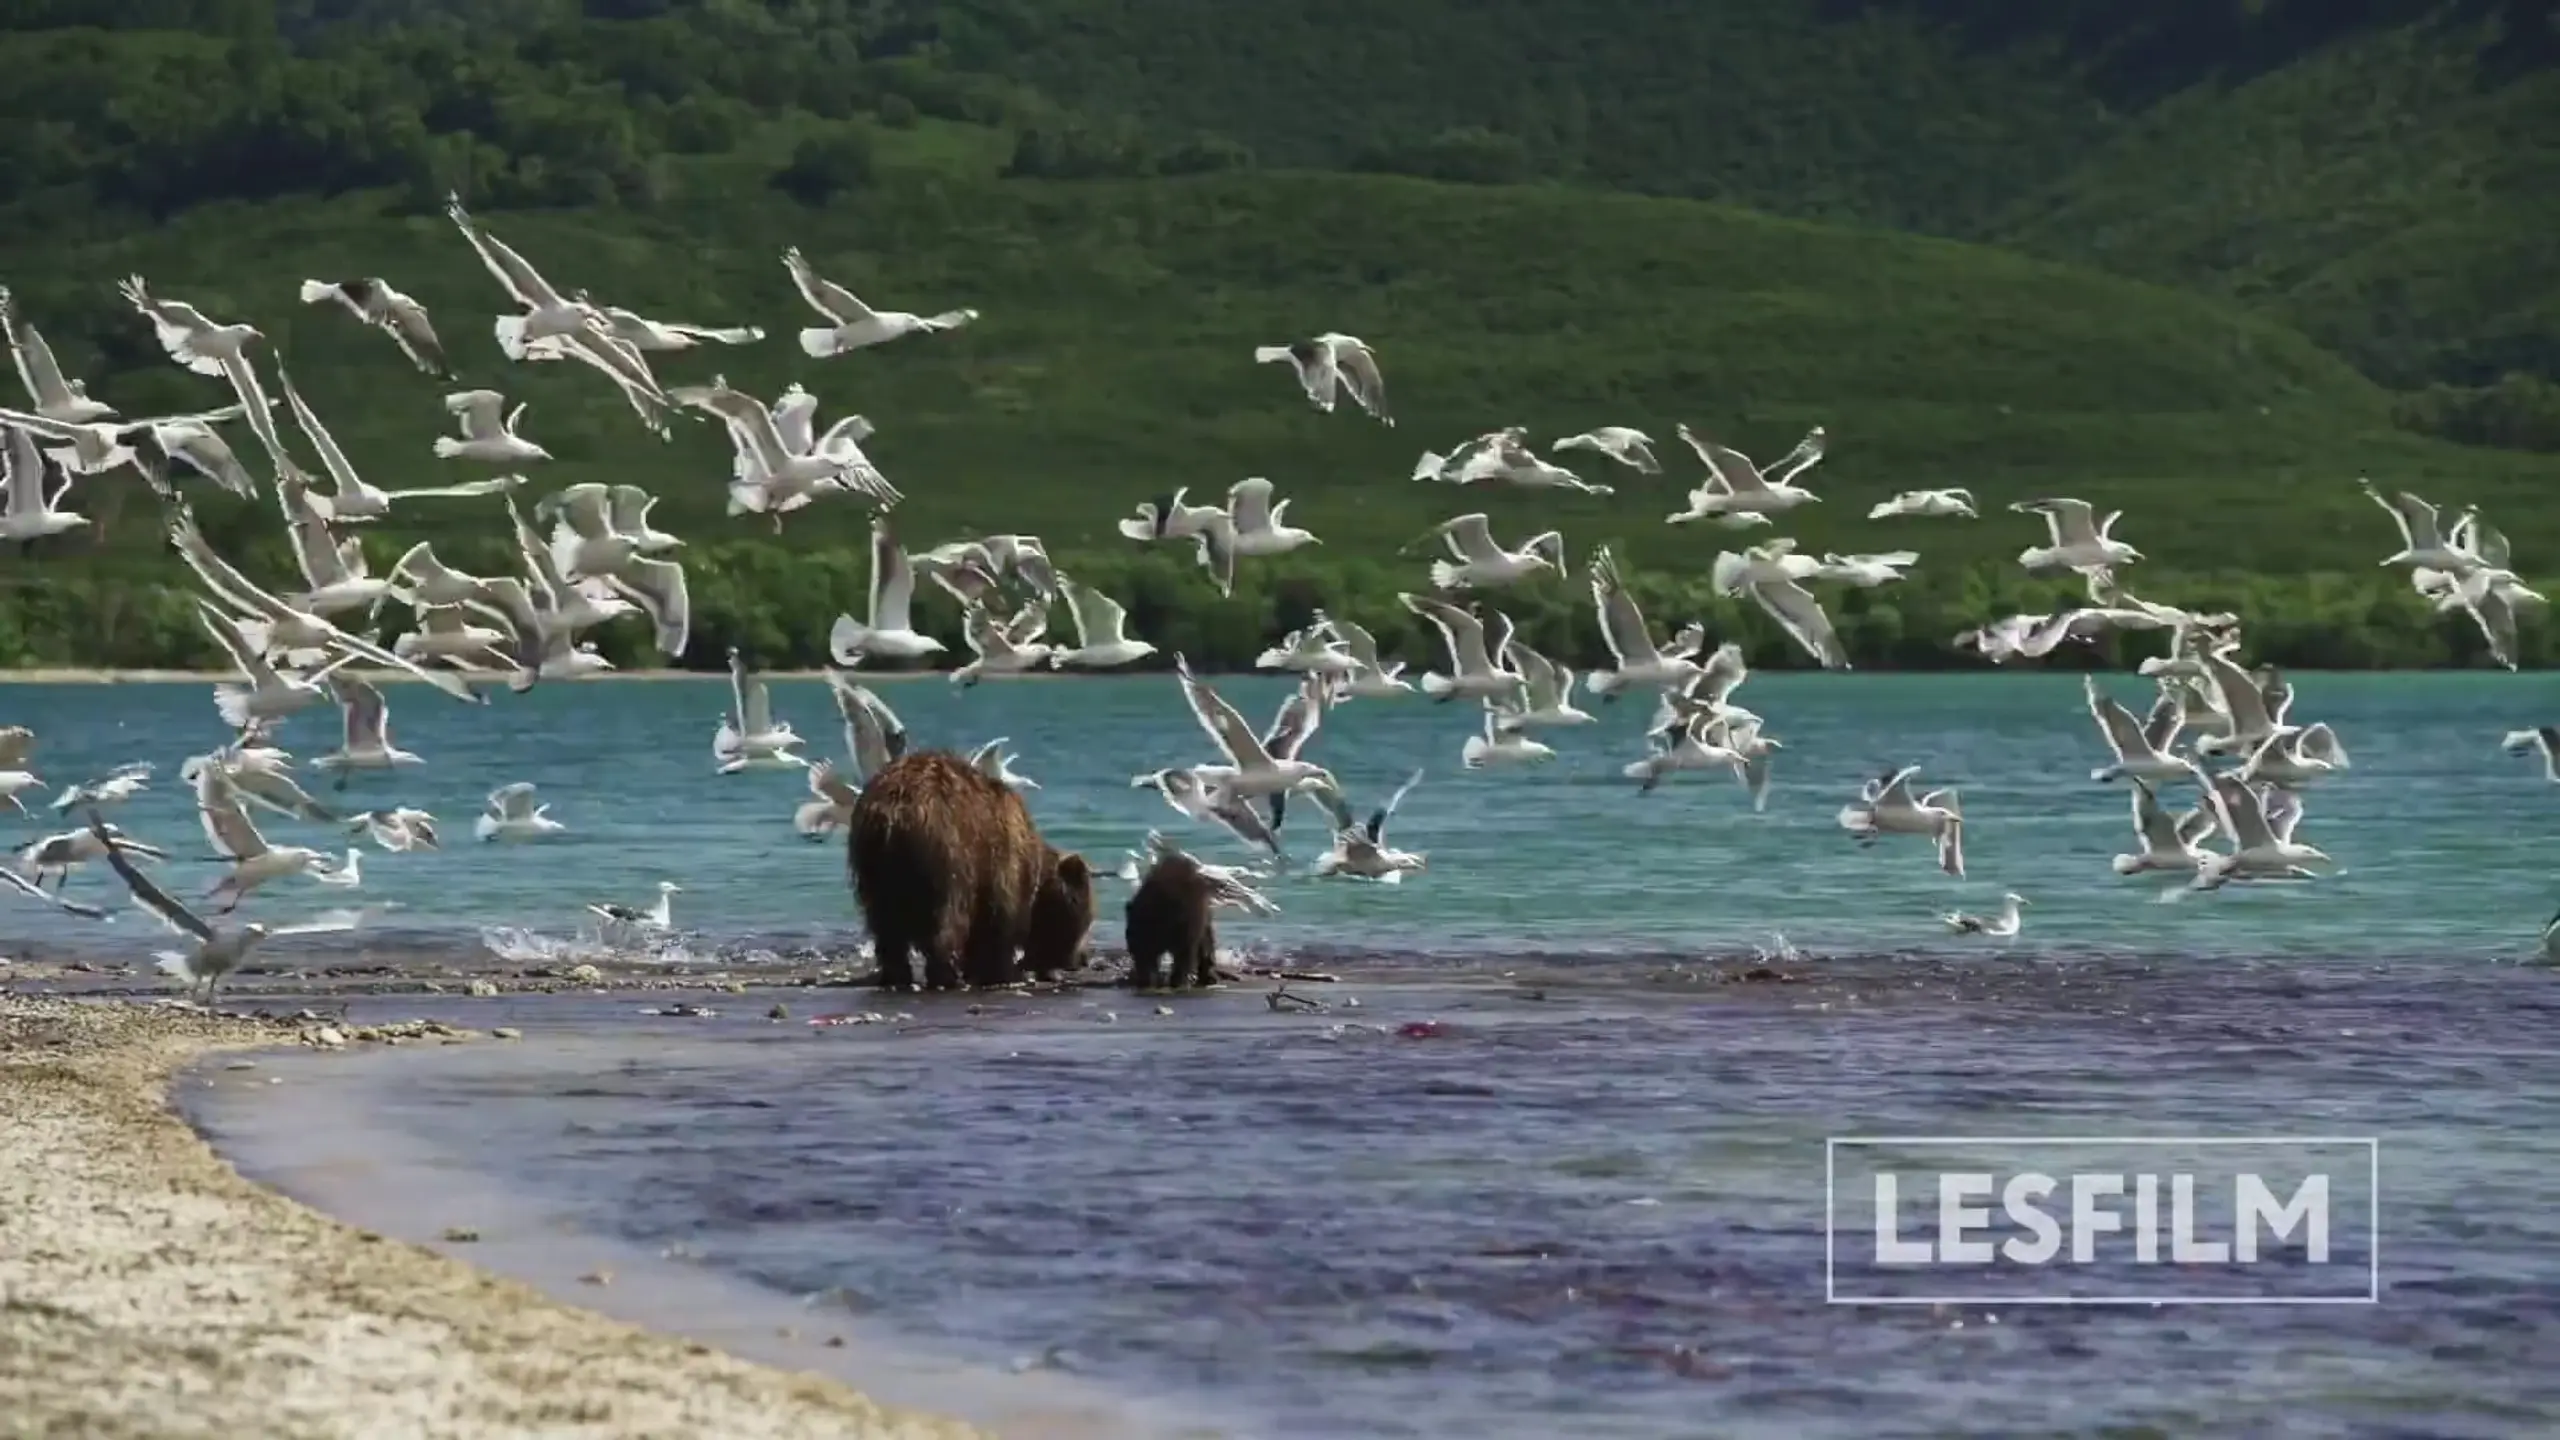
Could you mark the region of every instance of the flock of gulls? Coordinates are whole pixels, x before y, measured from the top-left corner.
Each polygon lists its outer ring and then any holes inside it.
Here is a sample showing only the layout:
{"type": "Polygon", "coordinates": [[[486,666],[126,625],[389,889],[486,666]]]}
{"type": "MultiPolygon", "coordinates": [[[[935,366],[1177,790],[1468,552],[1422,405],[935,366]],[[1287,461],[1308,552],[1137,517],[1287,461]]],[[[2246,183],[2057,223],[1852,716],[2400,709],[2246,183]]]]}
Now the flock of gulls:
{"type": "MultiPolygon", "coordinates": [[[[454,430],[432,443],[455,483],[393,492],[367,484],[251,324],[217,322],[133,276],[119,290],[173,362],[223,385],[226,404],[136,421],[87,394],[0,288],[0,322],[30,404],[0,410],[6,493],[0,539],[30,542],[87,525],[66,503],[80,480],[131,466],[162,499],[169,543],[199,583],[198,618],[237,676],[213,687],[225,740],[180,765],[223,877],[191,905],[145,868],[169,856],[106,818],[151,782],[147,760],[60,790],[49,807],[68,827],[17,846],[0,882],[20,896],[101,921],[112,912],[64,893],[69,874],[103,861],[140,905],[182,938],[162,967],[206,995],[266,937],[361,925],[361,909],[285,926],[230,918],[248,897],[289,876],[351,891],[363,880],[358,839],[394,855],[440,847],[436,817],[416,807],[329,805],[305,790],[277,728],[326,701],[339,712],[341,744],[310,763],[342,795],[357,772],[395,772],[422,762],[394,742],[385,693],[352,667],[405,674],[458,704],[487,705],[493,677],[515,692],[612,668],[582,634],[629,617],[671,658],[690,638],[683,540],[650,525],[654,496],[635,485],[575,484],[522,504],[527,473],[549,458],[500,390],[460,389],[442,398],[454,430]],[[263,489],[222,431],[236,421],[265,459],[299,576],[262,584],[209,544],[183,487],[202,482],[253,500],[263,489]],[[370,571],[357,527],[423,504],[482,506],[515,540],[516,573],[469,576],[418,543],[381,575],[370,571]],[[327,848],[272,842],[258,816],[334,829],[327,848]],[[395,602],[410,626],[382,644],[381,611],[395,602]]],[[[1748,678],[1742,648],[1690,623],[1660,641],[1606,545],[1582,565],[1611,664],[1586,676],[1529,647],[1488,594],[1568,565],[1555,531],[1505,546],[1477,510],[1448,518],[1417,541],[1443,550],[1400,602],[1442,636],[1443,666],[1409,678],[1361,625],[1320,612],[1256,661],[1298,681],[1261,728],[1173,656],[1178,689],[1216,757],[1132,777],[1188,820],[1256,852],[1252,863],[1205,866],[1224,904],[1266,915],[1291,796],[1309,797],[1331,837],[1311,874],[1396,883],[1428,862],[1389,843],[1388,824],[1421,772],[1364,815],[1308,749],[1334,707],[1414,696],[1475,711],[1458,751],[1464,769],[1534,764],[1556,754],[1540,737],[1595,722],[1575,696],[1651,701],[1644,748],[1622,771],[1645,794],[1690,771],[1728,771],[1763,809],[1779,740],[1735,696],[1748,678]]],[[[718,419],[733,444],[727,511],[772,523],[829,497],[872,509],[868,613],[839,617],[828,638],[844,759],[814,758],[739,654],[730,652],[731,702],[711,745],[715,771],[799,770],[809,789],[789,823],[813,840],[841,831],[868,780],[907,748],[906,725],[858,673],[868,664],[937,660],[946,647],[914,623],[919,576],[959,602],[969,657],[948,673],[963,688],[992,673],[1123,667],[1154,653],[1113,598],[1076,581],[1033,535],[990,535],[909,552],[890,524],[901,493],[861,449],[874,427],[856,414],[819,429],[816,398],[796,383],[768,403],[727,384],[662,385],[651,357],[761,342],[763,329],[668,323],[558,288],[453,200],[448,217],[512,302],[493,327],[510,363],[577,362],[604,375],[648,432],[669,439],[678,420],[718,419]],[[1049,627],[1062,605],[1073,639],[1049,627]]],[[[2128,786],[2134,847],[2112,861],[2117,875],[2175,878],[2164,900],[2238,883],[2312,880],[2330,857],[2298,837],[2306,792],[2350,762],[2330,725],[2293,719],[2291,686],[2272,667],[2245,665],[2237,620],[2136,598],[2120,576],[2145,558],[2085,501],[2054,497],[2009,506],[2044,522],[2021,567],[2085,577],[2087,604],[1998,620],[1958,639],[1997,665],[2125,631],[2166,631],[2170,652],[2139,667],[2152,692],[2139,716],[2093,673],[2085,703],[2107,758],[2091,779],[2128,786]]],[[[2517,612],[2546,603],[2511,570],[2506,539],[2472,510],[2445,526],[2428,502],[2360,484],[2397,523],[2413,587],[2441,612],[2465,612],[2512,669],[2517,612]]],[[[1920,558],[1912,549],[1808,556],[1780,535],[1715,556],[1713,588],[1752,600],[1821,667],[1848,668],[1822,591],[1897,583],[1920,558]]],[[[1209,586],[1231,592],[1238,564],[1319,543],[1258,476],[1201,505],[1184,488],[1143,501],[1117,528],[1134,543],[1190,546],[1209,586]]],[[[1607,425],[1536,448],[1518,426],[1420,456],[1415,482],[1615,493],[1552,458],[1586,453],[1643,478],[1666,472],[1652,438],[1635,428],[1607,425]]],[[[1803,483],[1829,446],[1819,425],[1769,467],[1683,425],[1676,433],[1703,469],[1668,523],[1766,530],[1819,497],[1803,483]]],[[[1955,789],[1926,787],[1913,764],[1867,781],[1837,820],[1859,846],[1921,837],[1946,875],[1965,875],[1964,814],[1955,789]]],[[[819,275],[796,247],[782,261],[819,323],[798,332],[801,352],[820,360],[972,323],[977,311],[880,312],[819,275]]],[[[1252,351],[1255,362],[1288,365],[1309,402],[1330,414],[1341,400],[1392,427],[1378,356],[1356,336],[1328,333],[1252,351]]],[[[455,379],[426,308],[382,279],[303,282],[299,296],[380,329],[420,373],[455,379]]],[[[533,842],[564,830],[528,781],[497,785],[472,829],[479,842],[533,842]]],[[[1906,491],[1872,507],[1871,522],[1980,521],[1964,489],[1906,491]]],[[[601,927],[636,940],[672,932],[674,883],[660,882],[653,904],[590,906],[601,927]]],[[[0,729],[0,806],[31,815],[33,733],[0,729]]],[[[2012,891],[1993,915],[1944,915],[1956,933],[2015,937],[2030,901],[2012,891]]],[[[2546,726],[2506,737],[2560,783],[2560,732],[2546,726]]],[[[999,737],[976,748],[972,763],[1011,786],[1036,789],[999,737]]],[[[1120,874],[1177,848],[1153,830],[1120,874]]],[[[2560,959],[2560,915],[2543,940],[2560,959]]]]}

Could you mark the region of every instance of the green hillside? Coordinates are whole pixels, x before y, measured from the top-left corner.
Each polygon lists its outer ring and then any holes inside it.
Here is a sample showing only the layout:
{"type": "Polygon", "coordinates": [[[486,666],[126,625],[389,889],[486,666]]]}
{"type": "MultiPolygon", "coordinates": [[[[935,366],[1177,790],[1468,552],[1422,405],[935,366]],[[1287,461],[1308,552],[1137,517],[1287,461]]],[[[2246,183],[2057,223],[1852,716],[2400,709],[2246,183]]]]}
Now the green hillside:
{"type": "MultiPolygon", "coordinates": [[[[766,327],[762,345],[660,358],[668,384],[725,376],[767,398],[794,381],[880,427],[868,449],[909,495],[896,523],[910,547],[993,530],[1042,533],[1063,562],[1124,597],[1150,639],[1233,664],[1319,603],[1370,622],[1395,646],[1413,633],[1392,596],[1422,579],[1405,543],[1451,513],[1485,508],[1503,538],[1558,527],[1577,563],[1604,539],[1623,550],[1661,617],[1701,614],[1778,663],[1786,651],[1760,619],[1700,593],[1705,566],[1734,532],[1662,524],[1700,472],[1672,434],[1680,421],[1764,457],[1825,424],[1832,454],[1809,481],[1825,498],[1783,527],[1809,550],[1921,550],[1914,582],[1839,602],[1853,646],[1870,663],[1940,663],[1955,630],[2054,598],[2012,563],[2042,527],[1996,506],[2061,493],[2129,511],[2121,532],[2153,557],[2130,579],[2156,598],[2238,605],[2300,663],[2421,663],[2471,651],[2458,627],[2427,625],[2398,577],[2376,570],[2390,527],[2351,485],[2362,472],[2490,510],[2528,559],[2560,537],[2545,461],[2425,440],[2393,425],[2395,398],[2293,328],[2225,301],[1948,241],[1560,184],[1495,185],[1245,167],[1231,142],[1071,111],[998,63],[1055,29],[900,32],[900,7],[817,7],[794,28],[753,7],[616,6],[654,19],[598,20],[565,3],[488,13],[513,41],[346,5],[280,16],[260,0],[168,5],[195,32],[0,32],[0,51],[33,78],[0,105],[25,115],[91,114],[29,168],[0,168],[0,276],[70,369],[130,415],[219,404],[222,387],[170,365],[112,286],[129,272],[219,318],[255,320],[366,477],[397,489],[471,473],[430,457],[442,390],[339,310],[296,303],[300,280],[379,273],[430,306],[467,382],[529,402],[525,430],[558,458],[533,470],[533,493],[580,480],[637,481],[665,497],[657,520],[692,538],[697,663],[738,639],[775,664],[814,661],[828,620],[862,596],[861,511],[821,503],[776,541],[762,522],[721,516],[728,446],[708,423],[658,443],[584,367],[506,363],[488,334],[503,295],[435,205],[447,186],[556,281],[662,319],[766,327]],[[1245,475],[1268,475],[1325,547],[1248,569],[1234,601],[1213,603],[1186,554],[1144,550],[1111,531],[1137,501],[1181,485],[1210,500],[1245,475]],[[1651,431],[1672,472],[1649,480],[1584,456],[1577,468],[1621,487],[1609,500],[1413,483],[1414,457],[1505,423],[1550,438],[1605,423],[1651,431]],[[887,307],[981,309],[979,325],[821,363],[791,341],[808,320],[778,258],[794,242],[828,275],[887,307]],[[1379,350],[1398,426],[1315,412],[1252,347],[1325,328],[1360,334],[1379,350]],[[1900,488],[1967,485],[1986,503],[1981,523],[1864,521],[1866,506],[1900,488]]],[[[0,662],[161,664],[202,651],[144,492],[120,476],[78,492],[101,528],[0,568],[0,662]]],[[[423,535],[469,566],[505,564],[494,502],[426,502],[367,536],[377,566],[423,535]]],[[[1542,645],[1587,658],[1596,645],[1579,579],[1510,592],[1503,603],[1542,645]]],[[[272,507],[203,500],[207,528],[260,574],[286,573],[272,507]]],[[[1905,19],[1856,22],[1881,57],[1897,44],[1962,50],[1905,19]]],[[[1485,146],[1433,134],[1442,158],[1485,146]]]]}

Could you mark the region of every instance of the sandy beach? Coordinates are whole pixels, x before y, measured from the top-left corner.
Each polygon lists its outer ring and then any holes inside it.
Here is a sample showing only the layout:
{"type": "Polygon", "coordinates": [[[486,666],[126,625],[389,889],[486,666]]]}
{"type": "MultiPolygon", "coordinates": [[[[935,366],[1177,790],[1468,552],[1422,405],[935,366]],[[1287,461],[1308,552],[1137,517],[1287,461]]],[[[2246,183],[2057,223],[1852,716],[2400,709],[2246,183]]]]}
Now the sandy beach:
{"type": "Polygon", "coordinates": [[[8,1435],[337,1437],[656,1436],[962,1437],[980,1433],[950,1421],[886,1409],[834,1381],[762,1367],[557,1303],[532,1290],[410,1245],[352,1229],[244,1180],[170,1110],[169,1085],[179,1068],[215,1052],[297,1044],[366,1043],[365,1033],[323,1033],[326,1021],[234,1018],[156,1004],[0,995],[0,1432],[8,1435]]]}

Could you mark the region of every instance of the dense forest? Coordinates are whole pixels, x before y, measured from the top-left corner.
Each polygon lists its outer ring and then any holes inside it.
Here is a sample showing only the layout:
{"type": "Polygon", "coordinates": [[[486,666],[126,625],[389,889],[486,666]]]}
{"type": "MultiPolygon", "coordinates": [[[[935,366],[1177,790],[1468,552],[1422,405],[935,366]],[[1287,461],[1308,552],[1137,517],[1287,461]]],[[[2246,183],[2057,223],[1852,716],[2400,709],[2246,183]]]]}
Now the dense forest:
{"type": "MultiPolygon", "coordinates": [[[[1700,424],[1758,453],[1822,422],[1838,437],[1806,548],[1923,548],[1927,580],[1858,599],[1845,625],[1864,661],[1944,662],[1950,635],[2013,599],[2017,519],[1911,536],[1860,524],[1869,500],[1913,484],[1970,484],[1990,503],[2059,490],[2128,509],[2158,578],[2263,615],[2279,659],[2436,664],[2477,648],[2370,572],[2389,522],[2352,490],[2355,473],[2454,478],[2528,550],[2560,530],[2547,490],[2560,437],[2560,296],[2547,239],[2560,185],[2560,35],[2547,4],[2278,0],[1995,6],[1980,0],[1717,0],[1685,6],[1425,0],[1212,9],[1146,0],[151,0],[116,8],[25,0],[0,10],[0,277],[72,370],[131,413],[212,403],[117,299],[111,281],[133,270],[215,314],[255,318],[375,483],[424,484],[440,408],[376,335],[292,300],[303,274],[383,274],[430,304],[471,381],[532,401],[530,427],[560,458],[537,481],[635,478],[669,496],[661,517],[699,525],[700,653],[745,634],[783,660],[814,659],[817,632],[770,614],[859,601],[858,514],[814,516],[777,544],[719,519],[717,434],[651,448],[596,379],[505,366],[484,331],[502,298],[437,212],[451,191],[538,262],[651,315],[775,328],[768,346],[667,361],[674,380],[723,371],[761,395],[794,381],[874,418],[914,544],[975,530],[1036,529],[1094,573],[1126,574],[1140,622],[1228,662],[1323,603],[1406,643],[1404,545],[1456,498],[1403,480],[1415,453],[1509,421],[1551,436],[1599,423],[1700,424]],[[1329,548],[1251,579],[1222,605],[1174,604],[1183,557],[1132,553],[1109,521],[1174,484],[1210,499],[1244,474],[1270,474],[1329,548]],[[775,257],[790,242],[887,304],[978,306],[983,326],[814,369],[789,349],[799,310],[775,257]],[[1380,344],[1402,426],[1311,413],[1281,375],[1244,363],[1249,345],[1331,326],[1380,344]],[[2142,503],[2209,490],[2212,507],[2142,503]]],[[[154,597],[169,567],[123,478],[95,483],[100,530],[0,564],[0,664],[193,655],[188,612],[154,597]],[[109,595],[107,636],[79,631],[75,595],[109,595]]],[[[1501,532],[1560,526],[1576,551],[1608,539],[1660,578],[1662,602],[1709,610],[1783,657],[1764,627],[1686,581],[1725,540],[1659,524],[1695,477],[1683,454],[1670,477],[1621,484],[1616,502],[1486,496],[1501,532]]],[[[367,539],[488,546],[489,517],[428,513],[367,539]]],[[[204,506],[216,534],[283,564],[271,508],[204,506]]],[[[1524,605],[1523,625],[1568,626],[1574,581],[1524,605]]],[[[1588,622],[1554,646],[1590,654],[1588,622]]]]}

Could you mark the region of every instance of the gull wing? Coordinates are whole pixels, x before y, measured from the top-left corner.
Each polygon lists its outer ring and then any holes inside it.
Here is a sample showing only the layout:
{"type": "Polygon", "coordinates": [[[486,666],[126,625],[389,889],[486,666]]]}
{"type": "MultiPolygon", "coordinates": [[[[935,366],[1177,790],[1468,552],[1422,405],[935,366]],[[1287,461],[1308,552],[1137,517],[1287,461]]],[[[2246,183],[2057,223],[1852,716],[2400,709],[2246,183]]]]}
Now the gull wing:
{"type": "Polygon", "coordinates": [[[870,619],[873,630],[901,631],[912,628],[911,608],[914,589],[914,574],[908,557],[896,541],[886,518],[875,521],[872,531],[872,569],[870,599],[870,619]]]}
{"type": "Polygon", "coordinates": [[[1354,400],[1362,409],[1381,421],[1390,421],[1386,409],[1383,380],[1373,352],[1366,344],[1350,336],[1334,335],[1325,337],[1338,374],[1349,389],[1354,400]]]}
{"type": "Polygon", "coordinates": [[[1234,707],[1191,673],[1185,657],[1176,655],[1176,666],[1185,699],[1201,727],[1234,765],[1242,767],[1268,763],[1271,758],[1258,737],[1234,707]]]}
{"type": "Polygon", "coordinates": [[[1267,478],[1253,477],[1236,483],[1229,491],[1229,515],[1236,531],[1240,533],[1256,533],[1270,528],[1274,520],[1271,504],[1273,485],[1267,478]]]}
{"type": "Polygon", "coordinates": [[[268,852],[269,846],[248,815],[236,788],[218,765],[200,766],[194,781],[201,829],[216,852],[236,862],[251,859],[268,852]]]}
{"type": "Polygon", "coordinates": [[[2225,773],[2213,777],[2208,795],[2214,806],[2221,829],[2231,837],[2236,850],[2270,847],[2275,843],[2274,833],[2266,812],[2263,799],[2235,774],[2225,773]]]}
{"type": "Polygon", "coordinates": [[[795,245],[785,251],[784,262],[794,284],[804,300],[824,317],[839,325],[848,325],[878,318],[875,311],[844,288],[819,277],[795,245]]]}
{"type": "Polygon", "coordinates": [[[1488,516],[1482,513],[1472,513],[1453,518],[1439,527],[1441,535],[1455,558],[1470,563],[1500,562],[1504,553],[1491,536],[1488,516]]]}
{"type": "Polygon", "coordinates": [[[344,495],[360,489],[362,484],[344,453],[330,433],[300,395],[280,359],[277,366],[280,387],[298,427],[312,444],[338,493],[344,495]]]}
{"type": "Polygon", "coordinates": [[[213,927],[159,887],[128,858],[93,806],[88,813],[89,831],[100,843],[110,866],[127,887],[136,903],[157,918],[173,932],[190,935],[207,944],[212,943],[219,937],[213,927]]]}
{"type": "Polygon", "coordinates": [[[2148,747],[2142,728],[2126,708],[2107,694],[2094,675],[2084,674],[2084,690],[2089,713],[2098,724],[2109,747],[2120,759],[2141,754],[2148,747]]]}
{"type": "Polygon", "coordinates": [[[12,868],[0,867],[0,881],[21,894],[53,905],[69,913],[90,919],[103,920],[108,919],[108,912],[102,908],[66,899],[44,888],[12,868]]]}
{"type": "Polygon", "coordinates": [[[1850,662],[1827,612],[1814,595],[1793,579],[1788,579],[1751,586],[1752,597],[1808,652],[1826,668],[1850,669],[1850,662]]]}
{"type": "Polygon", "coordinates": [[[486,812],[499,820],[518,821],[529,818],[535,811],[534,799],[536,788],[533,782],[515,782],[495,788],[486,798],[486,812]]]}
{"type": "Polygon", "coordinates": [[[38,411],[64,404],[72,398],[72,390],[61,372],[47,342],[35,327],[20,323],[10,290],[0,285],[0,332],[4,332],[19,378],[38,411]]]}
{"type": "Polygon", "coordinates": [[[1089,648],[1123,639],[1126,620],[1126,609],[1103,592],[1082,585],[1061,573],[1057,578],[1060,592],[1067,600],[1076,631],[1079,648],[1089,648]]]}
{"type": "Polygon", "coordinates": [[[1487,645],[1484,622],[1470,612],[1432,597],[1404,593],[1399,598],[1409,610],[1434,624],[1441,632],[1455,671],[1459,673],[1484,673],[1494,669],[1487,645]]]}
{"type": "Polygon", "coordinates": [[[1418,768],[1393,792],[1385,804],[1372,814],[1365,827],[1367,838],[1374,844],[1383,843],[1383,832],[1387,822],[1391,818],[1406,796],[1423,779],[1424,771],[1418,768]]]}
{"type": "Polygon", "coordinates": [[[1591,585],[1604,639],[1621,668],[1654,664],[1660,660],[1659,651],[1650,636],[1642,612],[1626,590],[1610,550],[1605,545],[1596,551],[1590,568],[1591,585]]]}
{"type": "Polygon", "coordinates": [[[1294,759],[1320,727],[1325,706],[1325,692],[1320,678],[1310,673],[1281,704],[1270,727],[1261,738],[1264,749],[1274,760],[1294,759]]]}
{"type": "Polygon", "coordinates": [[[342,709],[344,747],[352,751],[390,742],[387,701],[379,688],[368,681],[341,673],[331,676],[333,689],[342,709]]]}
{"type": "Polygon", "coordinates": [[[448,199],[447,213],[473,247],[484,265],[518,303],[535,308],[558,306],[565,303],[557,291],[527,262],[510,247],[483,232],[470,217],[457,196],[448,199]]]}

